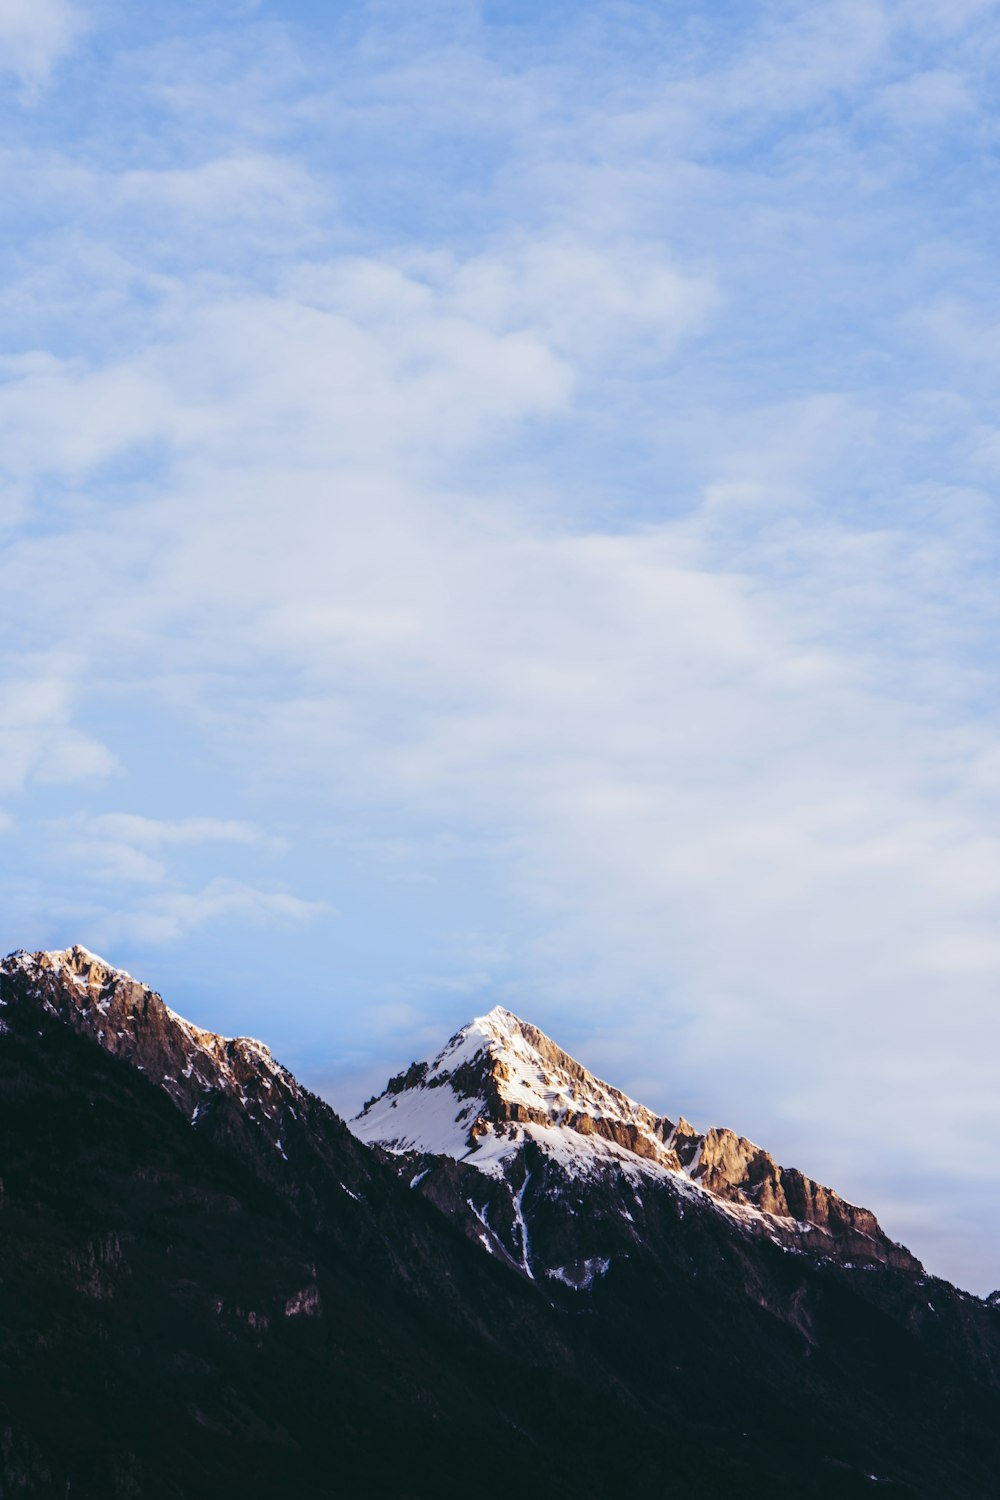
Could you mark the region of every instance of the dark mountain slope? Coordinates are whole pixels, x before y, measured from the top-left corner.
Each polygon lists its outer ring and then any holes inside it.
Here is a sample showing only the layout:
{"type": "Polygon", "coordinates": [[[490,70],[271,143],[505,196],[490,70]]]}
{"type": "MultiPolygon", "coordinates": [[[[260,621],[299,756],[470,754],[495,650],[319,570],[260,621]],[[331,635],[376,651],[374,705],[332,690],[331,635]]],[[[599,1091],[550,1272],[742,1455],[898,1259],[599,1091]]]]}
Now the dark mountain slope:
{"type": "MultiPolygon", "coordinates": [[[[636,1488],[682,1500],[805,1496],[841,1500],[877,1493],[976,1500],[995,1494],[1000,1406],[991,1374],[998,1314],[936,1282],[918,1290],[944,1308],[945,1335],[916,1317],[915,1276],[878,1263],[863,1273],[794,1253],[674,1194],[640,1192],[648,1217],[585,1291],[491,1257],[272,1061],[260,1044],[215,1039],[175,1017],[151,992],[77,949],[65,955],[17,956],[0,967],[0,1495],[145,1496],[455,1496],[497,1482],[585,1500],[636,1488]]],[[[450,1213],[472,1166],[441,1157],[430,1172],[450,1213]]],[[[600,1201],[580,1199],[580,1249],[600,1201]]],[[[541,1161],[525,1157],[526,1170],[542,1182],[541,1161]]]]}
{"type": "MultiPolygon", "coordinates": [[[[644,1443],[637,1416],[610,1413],[599,1394],[575,1383],[556,1339],[542,1363],[543,1336],[528,1340],[528,1362],[498,1348],[477,1331],[478,1314],[462,1325],[447,1314],[454,1283],[476,1290],[491,1312],[527,1326],[538,1302],[458,1238],[425,1204],[407,1235],[428,1259],[427,1237],[436,1238],[439,1290],[416,1299],[370,1264],[363,1239],[357,1256],[311,1226],[240,1160],[199,1137],[165,1095],[139,1074],[46,1014],[25,1012],[7,988],[0,1059],[3,1198],[0,1202],[0,1494],[107,1497],[458,1495],[485,1452],[500,1442],[509,1458],[550,1472],[552,1494],[600,1495],[614,1468],[614,1445],[622,1428],[641,1454],[644,1443]]],[[[405,1192],[387,1176],[386,1197],[405,1192]]]]}

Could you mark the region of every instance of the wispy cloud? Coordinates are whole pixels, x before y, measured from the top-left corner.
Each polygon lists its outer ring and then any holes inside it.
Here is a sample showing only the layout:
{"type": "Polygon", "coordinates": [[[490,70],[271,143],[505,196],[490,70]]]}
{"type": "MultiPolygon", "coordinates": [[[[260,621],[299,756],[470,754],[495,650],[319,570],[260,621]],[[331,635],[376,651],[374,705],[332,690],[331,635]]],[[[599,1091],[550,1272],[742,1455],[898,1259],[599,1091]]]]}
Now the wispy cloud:
{"type": "Polygon", "coordinates": [[[68,826],[95,839],[106,839],[146,849],[158,849],[168,846],[219,842],[253,846],[265,840],[260,830],[241,820],[198,817],[155,819],[135,814],[105,813],[91,816],[81,815],[71,820],[68,826]]]}
{"type": "MultiPolygon", "coordinates": [[[[20,862],[3,887],[12,919],[43,935],[77,921],[91,947],[125,945],[132,969],[162,967],[180,942],[226,988],[217,934],[298,931],[338,910],[333,967],[280,940],[254,946],[252,983],[290,996],[271,1040],[307,1024],[367,1079],[391,1025],[414,1052],[476,1008],[469,986],[518,1006],[655,1105],[737,1125],[859,1199],[927,1165],[953,1178],[995,1173],[996,1108],[985,1064],[997,1029],[1000,766],[996,682],[995,383],[987,356],[996,309],[993,233],[971,151],[990,138],[985,37],[994,7],[846,3],[705,12],[583,6],[561,33],[491,27],[475,9],[357,11],[335,39],[271,25],[120,46],[111,80],[129,129],[76,108],[81,139],[54,125],[2,159],[4,178],[28,225],[0,295],[10,339],[2,365],[0,784],[20,862]],[[928,1099],[950,1119],[948,1135],[927,1139],[928,1099]]],[[[920,1234],[945,1236],[925,1206],[920,1234]]]]}
{"type": "Polygon", "coordinates": [[[72,660],[64,663],[41,654],[25,653],[25,657],[15,661],[14,669],[5,681],[0,667],[0,688],[2,692],[2,716],[0,720],[0,787],[7,792],[20,790],[29,782],[56,785],[107,777],[116,767],[116,758],[105,745],[73,724],[74,711],[80,688],[72,680],[72,660]]]}
{"type": "MultiPolygon", "coordinates": [[[[127,905],[108,906],[92,900],[52,902],[52,918],[68,931],[82,930],[89,944],[110,953],[118,945],[138,945],[152,950],[190,938],[201,928],[222,922],[242,924],[259,936],[261,925],[265,931],[298,930],[322,917],[329,920],[333,912],[326,902],[305,900],[285,891],[259,888],[230,878],[218,878],[197,890],[159,890],[127,905]]],[[[127,881],[132,875],[127,867],[121,872],[127,881]]]]}
{"type": "Polygon", "coordinates": [[[47,83],[55,63],[69,51],[84,28],[84,16],[80,6],[69,0],[3,0],[0,4],[0,74],[13,74],[20,84],[28,101],[33,101],[42,85],[47,83]]]}
{"type": "Polygon", "coordinates": [[[172,875],[164,857],[175,851],[217,844],[272,849],[283,848],[281,840],[265,836],[249,823],[233,819],[197,818],[153,819],[133,814],[107,813],[92,815],[78,813],[69,818],[53,820],[46,833],[58,853],[59,860],[86,873],[88,881],[123,883],[131,887],[168,885],[172,875]]]}

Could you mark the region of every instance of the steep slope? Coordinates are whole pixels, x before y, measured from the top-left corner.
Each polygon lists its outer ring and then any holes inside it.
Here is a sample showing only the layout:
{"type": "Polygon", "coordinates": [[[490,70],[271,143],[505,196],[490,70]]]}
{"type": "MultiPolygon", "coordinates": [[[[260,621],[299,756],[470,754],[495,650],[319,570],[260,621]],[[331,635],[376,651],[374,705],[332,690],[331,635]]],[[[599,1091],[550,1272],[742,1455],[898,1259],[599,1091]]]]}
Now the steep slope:
{"type": "Polygon", "coordinates": [[[19,980],[43,1011],[98,1042],[109,1055],[121,1057],[158,1084],[195,1127],[204,1130],[227,1102],[240,1106],[232,1120],[246,1122],[245,1137],[257,1146],[266,1138],[284,1159],[288,1159],[281,1132],[294,1136],[310,1112],[310,1099],[284,1067],[276,1063],[265,1045],[248,1037],[225,1038],[198,1028],[171,1010],[157,994],[80,946],[59,952],[14,953],[0,967],[10,981],[19,980]]]}
{"type": "MultiPolygon", "coordinates": [[[[592,1075],[537,1029],[499,1008],[467,1025],[431,1060],[411,1065],[351,1123],[358,1136],[383,1150],[404,1181],[435,1204],[472,1239],[590,1325],[603,1362],[636,1389],[662,1392],[689,1409],[692,1391],[707,1396],[715,1420],[740,1412],[734,1446],[772,1444],[778,1404],[831,1468],[848,1462],[830,1451],[818,1410],[869,1453],[862,1470],[885,1493],[943,1495],[990,1492],[994,1414],[1000,1380],[1000,1319],[995,1308],[927,1274],[914,1257],[886,1236],[875,1219],[728,1130],[698,1134],[687,1122],[659,1117],[592,1075]]],[[[819,1475],[814,1464],[799,1476],[799,1494],[815,1494],[819,1475]]]]}
{"type": "MultiPolygon", "coordinates": [[[[189,1025],[148,988],[79,947],[60,952],[10,955],[0,970],[0,1496],[112,1497],[338,1497],[464,1497],[484,1454],[500,1443],[509,1463],[544,1473],[553,1496],[598,1499],[615,1484],[625,1440],[632,1474],[656,1475],[658,1443],[680,1438],[679,1420],[648,1428],[640,1404],[609,1396],[597,1353],[575,1349],[564,1321],[529,1288],[474,1247],[352,1135],[325,1103],[301,1087],[257,1041],[223,1039],[189,1025]]],[[[676,1470],[679,1496],[697,1498],[706,1466],[682,1459],[676,1470]]],[[[744,1464],[722,1459],[708,1469],[738,1486],[744,1464]]]]}
{"type": "Polygon", "coordinates": [[[759,1208],[709,1192],[670,1159],[672,1128],[590,1080],[555,1049],[538,1078],[499,1079],[466,1037],[434,1080],[397,1081],[386,1110],[437,1108],[455,1080],[480,1083],[451,1104],[477,1113],[460,1124],[499,1164],[489,1172],[447,1155],[394,1154],[366,1146],[257,1043],[213,1037],[177,1017],[153,992],[79,948],[53,954],[13,955],[0,969],[0,1496],[135,1497],[323,1496],[464,1497],[501,1460],[510,1481],[581,1500],[632,1487],[682,1500],[851,1500],[878,1491],[928,1500],[985,1500],[993,1495],[1000,1456],[1000,1312],[874,1256],[859,1271],[838,1256],[792,1253],[759,1208]],[[567,1116],[547,1125],[512,1113],[542,1108],[557,1083],[567,1116]],[[545,1151],[549,1131],[566,1160],[545,1151]]]}
{"type": "Polygon", "coordinates": [[[720,1213],[742,1232],[764,1236],[790,1250],[857,1264],[883,1264],[921,1274],[920,1262],[886,1236],[869,1210],[856,1207],[795,1169],[782,1168],[767,1152],[729,1130],[696,1131],[686,1120],[661,1118],[587,1071],[535,1027],[499,1007],[460,1030],[431,1061],[411,1065],[351,1123],[358,1138],[404,1157],[403,1173],[433,1193],[432,1165],[443,1156],[475,1171],[462,1173],[462,1195],[477,1217],[474,1236],[533,1276],[537,1272],[574,1284],[607,1270],[609,1258],[637,1238],[644,1193],[670,1193],[693,1212],[720,1213]],[[581,1193],[586,1192],[588,1254],[563,1262],[564,1249],[579,1249],[581,1193]]]}
{"type": "MultiPolygon", "coordinates": [[[[467,1476],[498,1439],[515,1462],[551,1471],[558,1496],[600,1495],[615,1467],[613,1418],[575,1379],[557,1343],[530,1337],[539,1315],[509,1277],[479,1275],[481,1257],[390,1179],[373,1159],[344,1132],[348,1152],[364,1160],[370,1197],[355,1200],[336,1186],[343,1216],[337,1234],[318,1228],[260,1175],[238,1148],[209,1141],[164,1087],[65,1023],[76,1002],[68,989],[58,996],[40,975],[76,989],[75,968],[90,965],[89,1010],[115,1015],[110,989],[137,1003],[136,1043],[151,1061],[159,1008],[125,977],[78,953],[30,966],[21,959],[0,976],[0,1495],[106,1500],[217,1500],[221,1497],[459,1496],[467,1493],[467,1476]],[[436,1268],[426,1296],[417,1299],[372,1250],[383,1205],[401,1199],[408,1228],[397,1248],[436,1268]],[[470,1305],[485,1304],[517,1328],[527,1354],[522,1360],[452,1313],[456,1283],[470,1305]],[[486,1405],[479,1395],[484,1380],[499,1394],[486,1405]],[[366,1213],[377,1223],[361,1234],[357,1220],[366,1213]],[[142,1035],[143,1007],[157,1019],[142,1035]],[[441,1430],[447,1430],[447,1462],[442,1465],[441,1430]]],[[[623,1410],[619,1416],[643,1450],[637,1418],[623,1410]]]]}
{"type": "Polygon", "coordinates": [[[479,1295],[484,1266],[458,1239],[423,1202],[417,1207],[380,1160],[360,1142],[327,1104],[296,1081],[261,1042],[247,1037],[225,1038],[196,1027],[172,1010],[156,992],[78,945],[64,951],[14,954],[0,963],[1,1020],[15,1008],[28,1017],[40,1012],[96,1044],[107,1054],[138,1072],[169,1099],[196,1137],[234,1157],[280,1194],[306,1223],[351,1257],[362,1257],[394,1286],[417,1298],[452,1299],[456,1317],[466,1318],[466,1304],[480,1301],[480,1326],[505,1330],[509,1310],[495,1306],[494,1295],[479,1295]],[[442,1274],[441,1261],[458,1253],[461,1261],[442,1274]]]}

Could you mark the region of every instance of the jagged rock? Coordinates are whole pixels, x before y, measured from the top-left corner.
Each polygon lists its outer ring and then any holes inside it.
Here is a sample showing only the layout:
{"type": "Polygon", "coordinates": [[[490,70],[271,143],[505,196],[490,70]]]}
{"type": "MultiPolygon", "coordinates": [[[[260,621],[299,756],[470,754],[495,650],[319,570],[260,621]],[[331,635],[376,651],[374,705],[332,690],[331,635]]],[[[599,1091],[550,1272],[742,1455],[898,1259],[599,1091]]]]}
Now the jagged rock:
{"type": "Polygon", "coordinates": [[[643,1196],[678,1195],[687,1211],[723,1213],[739,1232],[764,1236],[789,1249],[852,1264],[883,1264],[921,1275],[920,1262],[883,1232],[872,1213],[849,1203],[795,1169],[782,1168],[769,1153],[726,1128],[699,1133],[681,1115],[676,1122],[656,1114],[593,1075],[543,1033],[500,1006],[457,1032],[435,1058],[410,1065],[351,1124],[359,1137],[395,1153],[408,1179],[421,1172],[420,1190],[460,1220],[468,1234],[530,1275],[554,1273],[583,1231],[588,1237],[588,1264],[624,1252],[643,1232],[639,1226],[648,1213],[643,1196]],[[455,1174],[440,1163],[447,1156],[470,1170],[455,1174]]]}

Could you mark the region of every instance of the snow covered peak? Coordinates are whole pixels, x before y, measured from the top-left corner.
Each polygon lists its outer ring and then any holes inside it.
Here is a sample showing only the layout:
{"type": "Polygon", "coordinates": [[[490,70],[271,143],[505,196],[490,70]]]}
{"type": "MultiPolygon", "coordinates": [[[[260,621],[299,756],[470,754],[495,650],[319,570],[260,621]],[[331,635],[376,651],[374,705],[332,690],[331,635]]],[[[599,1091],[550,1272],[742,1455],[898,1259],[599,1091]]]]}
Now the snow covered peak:
{"type": "Polygon", "coordinates": [[[8,970],[19,969],[25,973],[37,968],[43,968],[55,974],[64,973],[72,979],[101,984],[112,978],[131,979],[127,971],[117,968],[82,945],[77,944],[62,950],[50,950],[32,953],[22,949],[16,951],[3,961],[8,970]]]}
{"type": "Polygon", "coordinates": [[[465,1157],[484,1165],[494,1149],[545,1133],[546,1144],[579,1162],[623,1154],[678,1171],[684,1164],[676,1148],[680,1137],[695,1139],[690,1126],[661,1118],[589,1072],[540,1030],[499,1005],[457,1031],[435,1057],[414,1065],[390,1081],[384,1094],[368,1103],[351,1127],[360,1138],[395,1151],[414,1151],[465,1157]]]}
{"type": "MultiPolygon", "coordinates": [[[[704,1201],[734,1220],[799,1247],[810,1245],[828,1254],[834,1246],[854,1259],[914,1264],[910,1255],[888,1240],[869,1211],[853,1206],[795,1169],[782,1168],[766,1151],[726,1128],[699,1133],[681,1117],[675,1122],[656,1114],[590,1072],[534,1026],[499,1006],[460,1029],[432,1059],[415,1063],[392,1080],[349,1125],[360,1139],[400,1156],[400,1170],[419,1182],[438,1173],[429,1160],[447,1157],[509,1185],[511,1223],[521,1225],[506,1249],[527,1269],[528,1263],[522,1219],[524,1182],[547,1180],[557,1199],[569,1181],[615,1191],[613,1184],[629,1183],[634,1190],[653,1181],[704,1201]]],[[[482,1231],[496,1237],[493,1219],[482,1231]]]]}
{"type": "Polygon", "coordinates": [[[501,1042],[524,1030],[527,1024],[511,1011],[498,1004],[491,1010],[482,1016],[475,1018],[467,1029],[475,1028],[485,1035],[491,1036],[501,1042]]]}
{"type": "Polygon", "coordinates": [[[511,1012],[498,1005],[486,1014],[475,1018],[453,1035],[437,1055],[427,1061],[428,1079],[454,1073],[464,1065],[476,1059],[488,1056],[500,1056],[509,1048],[518,1048],[518,1038],[523,1036],[525,1024],[511,1012]]]}

